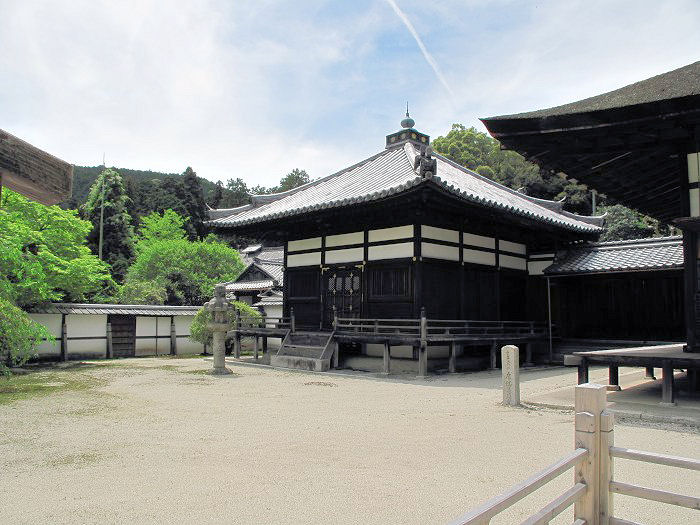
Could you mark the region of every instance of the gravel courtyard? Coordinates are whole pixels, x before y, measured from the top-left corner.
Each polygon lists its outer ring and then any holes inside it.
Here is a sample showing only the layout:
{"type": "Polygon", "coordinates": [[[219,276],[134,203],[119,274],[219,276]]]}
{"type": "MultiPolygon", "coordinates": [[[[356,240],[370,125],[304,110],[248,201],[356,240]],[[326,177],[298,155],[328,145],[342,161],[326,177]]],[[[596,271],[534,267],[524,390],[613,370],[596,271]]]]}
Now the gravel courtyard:
{"type": "MultiPolygon", "coordinates": [[[[444,523],[535,472],[573,448],[573,415],[570,411],[542,408],[507,408],[500,405],[500,375],[496,372],[434,377],[426,381],[409,376],[381,380],[369,374],[315,374],[232,365],[235,375],[216,378],[203,373],[212,363],[202,359],[141,358],[99,363],[50,373],[55,384],[78,378],[84,386],[0,404],[0,523],[310,523],[415,524],[444,523]]],[[[678,455],[700,456],[700,436],[693,432],[617,424],[614,437],[618,445],[678,455]]],[[[619,460],[614,468],[617,479],[697,495],[698,473],[619,460]]],[[[697,523],[698,512],[617,496],[615,515],[647,524],[697,523]]],[[[564,369],[522,372],[523,399],[575,382],[575,371],[564,369]]],[[[571,484],[573,474],[566,475],[491,523],[516,523],[571,484]]],[[[571,523],[571,512],[555,523],[571,523]]],[[[591,380],[605,376],[603,371],[594,371],[591,380]]]]}

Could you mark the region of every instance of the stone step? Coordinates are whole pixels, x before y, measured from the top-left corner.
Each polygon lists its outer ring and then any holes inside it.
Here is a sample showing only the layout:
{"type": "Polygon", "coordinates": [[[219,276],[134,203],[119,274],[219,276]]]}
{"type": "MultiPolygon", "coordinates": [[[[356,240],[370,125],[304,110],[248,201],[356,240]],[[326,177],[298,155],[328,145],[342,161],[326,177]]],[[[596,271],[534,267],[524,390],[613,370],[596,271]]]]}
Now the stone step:
{"type": "Polygon", "coordinates": [[[317,359],[297,356],[275,355],[270,355],[270,362],[271,366],[276,367],[315,371],[326,371],[330,369],[330,359],[317,359]]]}
{"type": "Polygon", "coordinates": [[[297,333],[289,334],[287,341],[291,344],[295,345],[318,346],[325,346],[331,334],[306,333],[300,332],[295,332],[297,333]]]}
{"type": "Polygon", "coordinates": [[[296,356],[314,358],[319,358],[324,350],[324,347],[318,346],[291,344],[285,344],[281,349],[278,355],[296,356]]]}

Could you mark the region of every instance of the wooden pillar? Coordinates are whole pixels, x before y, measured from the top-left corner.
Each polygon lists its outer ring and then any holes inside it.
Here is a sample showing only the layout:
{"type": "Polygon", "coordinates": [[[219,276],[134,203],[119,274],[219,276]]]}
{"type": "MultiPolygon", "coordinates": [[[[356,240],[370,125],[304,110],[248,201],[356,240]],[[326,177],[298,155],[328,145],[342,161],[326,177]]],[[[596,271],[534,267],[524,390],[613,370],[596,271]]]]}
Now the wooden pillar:
{"type": "Polygon", "coordinates": [[[254,359],[257,361],[259,358],[259,337],[256,335],[255,334],[254,341],[254,359]]]}
{"type": "Polygon", "coordinates": [[[674,394],[674,371],[672,363],[670,360],[664,360],[662,368],[663,379],[662,392],[662,400],[661,404],[665,406],[672,406],[676,405],[674,394]]]}
{"type": "Polygon", "coordinates": [[[497,367],[497,359],[498,341],[493,341],[493,342],[490,349],[490,369],[496,369],[497,367]]]}
{"type": "Polygon", "coordinates": [[[587,359],[583,356],[578,366],[578,384],[580,385],[588,383],[589,379],[589,371],[587,359]]]}
{"type": "Polygon", "coordinates": [[[268,354],[268,337],[266,336],[262,336],[262,348],[263,356],[264,356],[268,354]]]}
{"type": "Polygon", "coordinates": [[[418,360],[418,377],[426,377],[428,372],[427,330],[427,322],[426,311],[423,306],[420,311],[420,342],[418,360]]]}
{"type": "Polygon", "coordinates": [[[526,353],[525,363],[523,363],[524,368],[525,367],[530,367],[534,366],[532,360],[532,343],[525,343],[525,355],[526,353]]]}
{"type": "Polygon", "coordinates": [[[382,374],[386,375],[390,374],[390,345],[389,341],[385,341],[383,351],[383,367],[382,374]]]}
{"type": "Polygon", "coordinates": [[[176,327],[174,319],[174,316],[171,316],[170,321],[171,321],[170,326],[170,355],[177,355],[177,340],[176,327]]]}
{"type": "Polygon", "coordinates": [[[450,350],[448,370],[449,373],[456,373],[456,354],[457,346],[456,342],[452,341],[450,345],[450,350]]]}
{"type": "Polygon", "coordinates": [[[107,322],[106,327],[106,358],[109,359],[113,358],[113,350],[112,331],[111,322],[107,322]]]}
{"type": "Polygon", "coordinates": [[[645,378],[655,380],[656,378],[654,374],[654,367],[646,367],[645,372],[645,378]]]}
{"type": "Polygon", "coordinates": [[[68,342],[67,329],[66,314],[62,314],[61,333],[61,354],[60,356],[62,361],[67,361],[68,357],[68,342]]]}
{"type": "Polygon", "coordinates": [[[334,339],[333,346],[334,344],[334,349],[332,359],[332,367],[336,370],[339,366],[339,345],[338,341],[334,339]]]}
{"type": "Polygon", "coordinates": [[[574,503],[574,519],[584,520],[589,524],[596,525],[600,523],[601,481],[600,465],[601,457],[601,416],[606,406],[606,387],[602,385],[586,384],[575,387],[575,447],[588,450],[588,456],[575,467],[575,483],[584,483],[587,487],[581,498],[574,503]]]}
{"type": "Polygon", "coordinates": [[[611,388],[608,390],[617,390],[617,391],[621,390],[619,383],[619,367],[616,365],[609,365],[609,384],[611,388]]]}
{"type": "Polygon", "coordinates": [[[291,331],[292,333],[296,332],[296,323],[294,309],[292,306],[290,309],[290,325],[291,331]]]}
{"type": "Polygon", "coordinates": [[[234,338],[234,358],[239,359],[240,359],[241,351],[241,336],[239,332],[236,332],[234,338]]]}

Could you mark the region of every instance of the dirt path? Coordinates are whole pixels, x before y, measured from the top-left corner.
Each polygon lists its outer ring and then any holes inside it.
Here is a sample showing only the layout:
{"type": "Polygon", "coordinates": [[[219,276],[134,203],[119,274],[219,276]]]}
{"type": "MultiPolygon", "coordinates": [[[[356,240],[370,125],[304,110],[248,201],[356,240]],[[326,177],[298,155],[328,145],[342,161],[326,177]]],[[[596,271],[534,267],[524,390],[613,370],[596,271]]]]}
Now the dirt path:
{"type": "MultiPolygon", "coordinates": [[[[97,367],[84,372],[96,381],[93,388],[53,394],[0,405],[0,523],[416,523],[444,523],[570,451],[573,443],[572,413],[549,409],[532,410],[500,407],[499,375],[489,372],[421,381],[411,378],[376,380],[367,375],[319,375],[236,366],[234,376],[212,377],[199,373],[212,365],[204,360],[131,359],[117,362],[121,366],[97,367]]],[[[700,436],[692,433],[617,425],[615,439],[624,446],[680,455],[700,456],[700,436]]],[[[698,474],[619,461],[615,469],[619,479],[696,495],[698,474]]],[[[616,515],[647,524],[692,523],[697,512],[617,497],[616,515]]],[[[574,371],[562,370],[557,373],[524,373],[523,393],[542,392],[576,380],[574,371]]],[[[571,475],[542,490],[493,523],[513,523],[526,516],[523,511],[545,503],[571,482],[571,475]]],[[[558,523],[571,523],[570,513],[558,523]]]]}

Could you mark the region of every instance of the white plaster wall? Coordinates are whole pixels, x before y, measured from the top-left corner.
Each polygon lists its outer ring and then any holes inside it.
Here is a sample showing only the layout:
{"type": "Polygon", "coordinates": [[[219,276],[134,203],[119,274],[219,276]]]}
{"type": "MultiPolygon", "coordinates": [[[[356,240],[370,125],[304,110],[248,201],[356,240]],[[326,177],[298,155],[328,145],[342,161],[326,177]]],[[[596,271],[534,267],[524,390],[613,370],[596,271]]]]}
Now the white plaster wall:
{"type": "Polygon", "coordinates": [[[326,236],[326,247],[343,246],[343,245],[364,244],[364,232],[354,232],[350,233],[326,236]]]}
{"type": "MultiPolygon", "coordinates": [[[[696,183],[700,181],[700,153],[691,153],[687,155],[688,169],[688,182],[691,184],[696,183]]],[[[690,212],[690,216],[697,217],[695,216],[700,216],[700,189],[694,188],[689,190],[690,212]]]]}
{"type": "Polygon", "coordinates": [[[157,346],[156,339],[155,340],[157,322],[157,318],[154,317],[136,316],[136,327],[135,356],[156,355],[157,346]],[[148,338],[144,338],[144,336],[149,336],[148,338]]]}
{"type": "Polygon", "coordinates": [[[408,242],[404,243],[374,246],[370,246],[368,250],[368,257],[369,261],[376,260],[411,257],[414,257],[414,246],[413,242],[408,242]]]}
{"type": "Polygon", "coordinates": [[[37,347],[36,352],[39,356],[49,356],[60,355],[60,348],[61,328],[62,314],[48,314],[28,313],[29,317],[46,328],[50,334],[54,336],[56,340],[52,342],[43,342],[37,347]]]}
{"type": "Polygon", "coordinates": [[[157,352],[159,355],[166,354],[170,354],[170,327],[171,323],[170,321],[170,317],[157,317],[158,335],[161,336],[165,335],[169,337],[166,338],[157,338],[157,352]]]}
{"type": "Polygon", "coordinates": [[[421,242],[421,255],[424,257],[428,257],[438,259],[454,261],[459,261],[459,248],[451,246],[441,245],[425,242],[421,242]]]}
{"type": "Polygon", "coordinates": [[[463,243],[469,245],[495,249],[495,239],[490,237],[483,236],[469,233],[463,233],[463,243]]]}
{"type": "MultiPolygon", "coordinates": [[[[283,316],[283,307],[280,305],[269,305],[264,308],[265,314],[269,317],[279,318],[283,316]]],[[[268,349],[279,349],[282,340],[279,338],[268,338],[268,349]]]]}
{"type": "Polygon", "coordinates": [[[504,240],[499,240],[499,251],[506,251],[514,253],[522,254],[526,254],[526,245],[512,242],[504,240]]]}
{"type": "Polygon", "coordinates": [[[414,229],[413,225],[402,226],[375,230],[370,230],[368,233],[368,238],[369,242],[375,242],[407,238],[413,238],[414,234],[414,229]]]}
{"type": "Polygon", "coordinates": [[[297,267],[317,265],[321,264],[321,252],[312,252],[312,253],[288,255],[287,260],[287,267],[297,267]]]}
{"type": "Polygon", "coordinates": [[[499,263],[500,267],[516,269],[521,270],[527,270],[527,262],[525,258],[521,258],[502,254],[499,254],[499,263]]]}
{"type": "MultiPolygon", "coordinates": [[[[203,345],[190,339],[183,337],[177,337],[176,350],[176,354],[182,354],[199,353],[203,352],[203,345]]],[[[185,335],[189,336],[190,332],[190,326],[195,316],[175,316],[174,321],[175,321],[176,335],[180,336],[185,335]]]]}
{"type": "Polygon", "coordinates": [[[332,250],[327,250],[325,254],[325,260],[326,264],[330,264],[350,262],[360,262],[363,260],[364,252],[364,248],[354,248],[350,249],[332,250]]]}
{"type": "Polygon", "coordinates": [[[527,265],[528,267],[528,273],[531,275],[542,275],[545,269],[554,262],[551,260],[538,260],[534,261],[529,261],[527,265]]]}
{"type": "Polygon", "coordinates": [[[107,315],[73,314],[66,315],[67,334],[68,338],[67,345],[67,354],[75,353],[96,354],[106,355],[106,331],[107,315]],[[70,340],[71,337],[102,337],[102,339],[84,340],[70,340]]]}
{"type": "Polygon", "coordinates": [[[465,248],[463,251],[463,261],[467,263],[480,264],[482,265],[495,266],[496,259],[495,257],[495,253],[469,249],[465,248]]]}
{"type": "Polygon", "coordinates": [[[422,238],[426,238],[459,243],[459,232],[457,231],[441,228],[425,225],[421,225],[421,234],[422,238]]]}
{"type": "Polygon", "coordinates": [[[288,242],[288,251],[297,251],[313,249],[317,249],[321,248],[321,237],[315,237],[311,238],[298,240],[288,242]]]}

